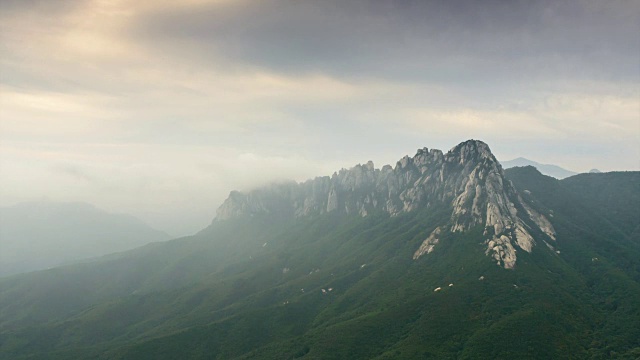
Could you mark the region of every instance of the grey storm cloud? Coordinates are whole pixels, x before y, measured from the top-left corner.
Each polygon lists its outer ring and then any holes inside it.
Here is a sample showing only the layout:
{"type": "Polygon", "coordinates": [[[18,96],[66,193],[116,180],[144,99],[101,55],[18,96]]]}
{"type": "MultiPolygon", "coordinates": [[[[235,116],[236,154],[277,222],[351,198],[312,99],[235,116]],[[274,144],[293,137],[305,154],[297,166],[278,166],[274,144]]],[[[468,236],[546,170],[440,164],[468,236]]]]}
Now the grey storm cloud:
{"type": "Polygon", "coordinates": [[[139,20],[133,35],[171,51],[178,49],[192,52],[203,60],[219,64],[222,59],[229,66],[251,66],[288,74],[324,73],[344,77],[381,77],[406,80],[471,84],[485,80],[495,81],[559,76],[581,79],[612,81],[627,81],[638,76],[637,47],[629,46],[640,29],[638,18],[640,4],[633,2],[568,1],[363,1],[304,1],[267,0],[230,2],[192,7],[169,13],[154,12],[139,20]]]}

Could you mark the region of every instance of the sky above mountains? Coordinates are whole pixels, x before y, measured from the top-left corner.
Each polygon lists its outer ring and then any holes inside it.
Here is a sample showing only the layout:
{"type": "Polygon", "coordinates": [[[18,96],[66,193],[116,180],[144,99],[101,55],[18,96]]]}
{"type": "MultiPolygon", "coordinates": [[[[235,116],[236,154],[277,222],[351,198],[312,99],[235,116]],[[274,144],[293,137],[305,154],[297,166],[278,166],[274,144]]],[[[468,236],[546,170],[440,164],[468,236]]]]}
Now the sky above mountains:
{"type": "Polygon", "coordinates": [[[580,172],[595,168],[603,171],[640,169],[640,4],[632,1],[446,1],[370,1],[200,0],[176,1],[74,0],[0,0],[0,203],[4,205],[33,198],[86,201],[108,210],[129,212],[176,236],[194,232],[206,225],[231,189],[247,189],[270,180],[289,179],[302,180],[371,160],[379,167],[423,147],[447,149],[469,138],[485,140],[501,161],[521,156],[580,172]]]}

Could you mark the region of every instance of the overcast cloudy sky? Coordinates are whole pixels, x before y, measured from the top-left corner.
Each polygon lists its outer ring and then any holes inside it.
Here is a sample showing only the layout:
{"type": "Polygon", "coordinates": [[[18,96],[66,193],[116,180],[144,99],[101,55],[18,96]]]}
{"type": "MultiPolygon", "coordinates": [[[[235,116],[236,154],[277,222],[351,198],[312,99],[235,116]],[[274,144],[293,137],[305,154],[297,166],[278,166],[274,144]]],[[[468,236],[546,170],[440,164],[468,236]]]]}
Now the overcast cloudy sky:
{"type": "Polygon", "coordinates": [[[0,0],[0,205],[36,198],[87,201],[107,210],[130,213],[173,235],[190,234],[206,226],[229,191],[280,179],[304,180],[372,159],[378,168],[422,147],[448,149],[469,138],[485,140],[501,161],[523,156],[539,162],[556,164],[575,171],[640,170],[640,1],[555,1],[231,0],[0,0]]]}

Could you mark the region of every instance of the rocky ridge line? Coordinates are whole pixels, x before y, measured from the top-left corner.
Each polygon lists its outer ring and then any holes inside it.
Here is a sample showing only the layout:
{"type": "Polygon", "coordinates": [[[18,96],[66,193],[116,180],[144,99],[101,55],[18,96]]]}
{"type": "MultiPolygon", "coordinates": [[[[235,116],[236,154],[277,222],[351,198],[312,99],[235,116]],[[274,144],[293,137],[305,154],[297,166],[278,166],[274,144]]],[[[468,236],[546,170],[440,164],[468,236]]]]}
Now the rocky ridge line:
{"type": "Polygon", "coordinates": [[[530,253],[536,244],[532,231],[544,234],[551,241],[555,241],[555,231],[549,220],[526,204],[509,181],[505,179],[503,170],[485,143],[475,140],[469,140],[456,146],[446,153],[435,149],[420,148],[413,158],[406,156],[399,160],[393,168],[388,164],[377,170],[371,161],[335,173],[331,176],[320,177],[301,183],[274,184],[245,193],[234,191],[217,211],[216,221],[260,214],[269,214],[296,218],[334,212],[366,216],[373,212],[381,211],[393,216],[425,207],[429,208],[443,206],[450,207],[451,215],[449,222],[439,226],[428,237],[414,254],[414,260],[433,251],[445,229],[451,232],[464,232],[475,226],[483,225],[487,255],[491,256],[499,266],[509,269],[515,266],[518,248],[530,253]]]}

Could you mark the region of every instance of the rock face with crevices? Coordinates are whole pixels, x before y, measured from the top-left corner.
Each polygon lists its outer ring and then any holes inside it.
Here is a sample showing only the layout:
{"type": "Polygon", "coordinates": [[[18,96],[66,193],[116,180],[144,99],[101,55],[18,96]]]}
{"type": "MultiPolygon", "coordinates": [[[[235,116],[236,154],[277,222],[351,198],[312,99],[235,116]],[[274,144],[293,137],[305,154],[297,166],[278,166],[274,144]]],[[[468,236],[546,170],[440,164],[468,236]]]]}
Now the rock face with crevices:
{"type": "Polygon", "coordinates": [[[550,222],[523,201],[512,184],[505,178],[502,168],[485,143],[475,140],[469,140],[454,147],[446,153],[439,150],[419,149],[414,157],[405,156],[396,163],[395,167],[386,165],[377,170],[371,161],[335,173],[331,176],[320,177],[301,183],[288,183],[274,184],[245,193],[234,191],[217,211],[216,221],[263,214],[296,218],[336,212],[348,215],[367,216],[375,212],[383,212],[393,216],[419,209],[449,209],[451,213],[448,222],[437,227],[416,251],[413,257],[417,259],[435,250],[441,236],[446,232],[463,232],[482,225],[487,255],[492,257],[499,266],[509,269],[515,266],[519,249],[530,253],[537,243],[532,233],[544,237],[542,241],[555,240],[555,230],[550,222]]]}
{"type": "Polygon", "coordinates": [[[435,246],[439,241],[439,235],[441,231],[441,227],[437,227],[429,236],[420,246],[416,251],[413,256],[414,261],[421,256],[432,252],[435,246]]]}

